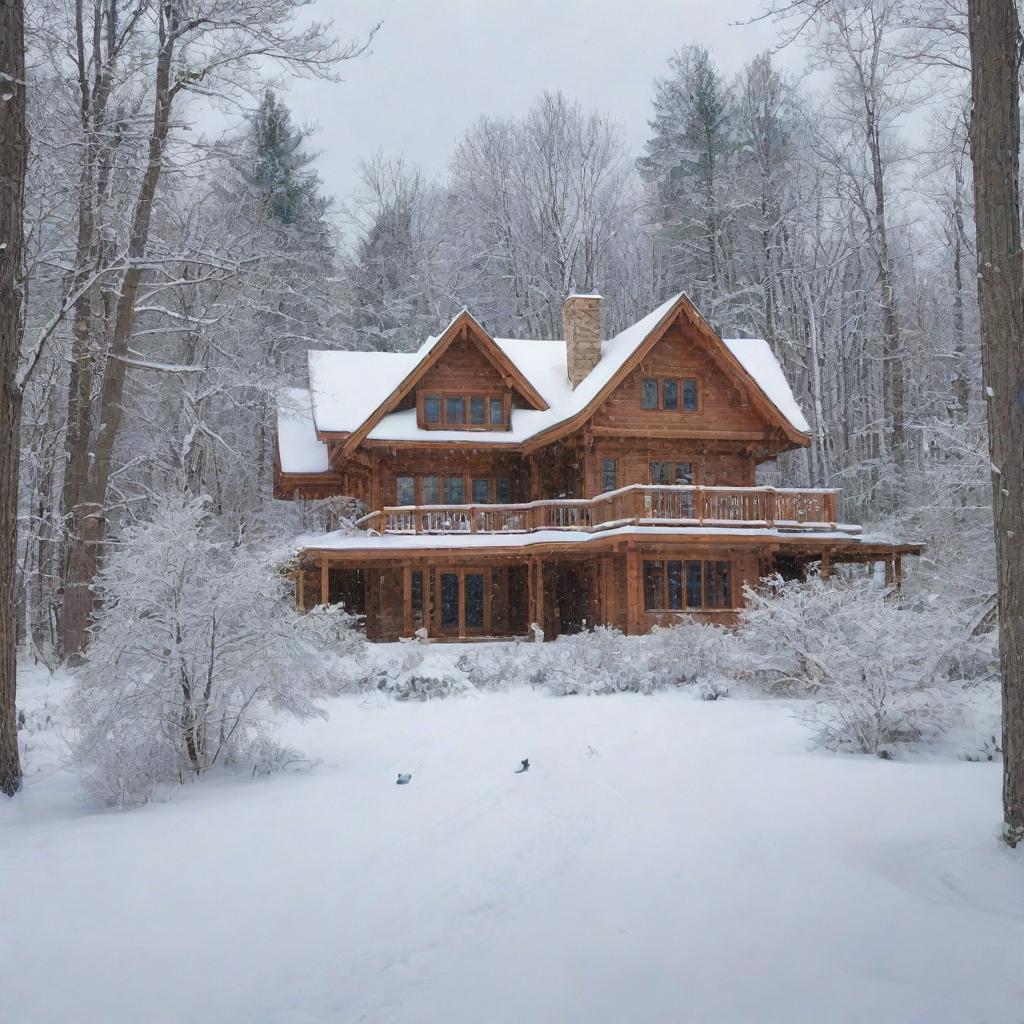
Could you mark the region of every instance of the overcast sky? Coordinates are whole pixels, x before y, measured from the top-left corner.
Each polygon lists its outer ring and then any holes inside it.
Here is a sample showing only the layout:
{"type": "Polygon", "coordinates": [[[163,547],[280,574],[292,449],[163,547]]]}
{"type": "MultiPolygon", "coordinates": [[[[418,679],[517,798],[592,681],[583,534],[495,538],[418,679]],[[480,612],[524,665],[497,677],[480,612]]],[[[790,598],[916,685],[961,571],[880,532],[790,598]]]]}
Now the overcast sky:
{"type": "MultiPolygon", "coordinates": [[[[637,154],[645,142],[654,78],[664,73],[667,56],[684,44],[701,42],[710,47],[723,69],[730,74],[775,40],[771,24],[736,25],[763,10],[763,0],[445,0],[316,0],[312,10],[318,19],[333,19],[342,36],[365,34],[376,19],[383,22],[369,55],[346,66],[342,83],[302,82],[289,84],[286,96],[298,120],[312,122],[320,129],[313,143],[322,153],[318,163],[326,191],[344,202],[355,188],[354,164],[378,150],[404,153],[430,175],[444,170],[456,140],[481,114],[521,115],[544,89],[559,89],[585,106],[608,112],[622,123],[637,154]]],[[[785,62],[795,66],[800,58],[796,52],[785,54],[785,62]]]]}

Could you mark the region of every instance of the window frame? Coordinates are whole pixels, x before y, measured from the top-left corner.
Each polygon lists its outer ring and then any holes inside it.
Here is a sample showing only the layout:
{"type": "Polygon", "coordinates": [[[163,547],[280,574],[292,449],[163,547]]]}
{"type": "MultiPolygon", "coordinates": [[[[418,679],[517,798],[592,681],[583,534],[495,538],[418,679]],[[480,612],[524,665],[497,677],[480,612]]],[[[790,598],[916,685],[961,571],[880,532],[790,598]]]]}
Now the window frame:
{"type": "Polygon", "coordinates": [[[644,598],[644,612],[656,614],[667,613],[721,612],[736,610],[735,587],[735,563],[732,559],[652,558],[643,558],[641,575],[644,598]],[[691,604],[694,575],[699,576],[701,604],[691,604]],[[678,607],[672,607],[672,584],[673,572],[677,581],[678,607]],[[652,593],[656,596],[658,604],[650,604],[652,593]],[[656,587],[652,583],[656,574],[660,575],[656,587]],[[726,603],[718,603],[719,596],[726,603]]]}
{"type": "Polygon", "coordinates": [[[417,427],[426,430],[449,430],[471,432],[491,431],[504,432],[511,430],[511,395],[509,391],[500,392],[493,389],[459,388],[420,388],[416,394],[417,427]],[[461,399],[463,403],[463,421],[448,421],[448,401],[461,399]],[[437,421],[426,421],[426,406],[428,399],[435,399],[439,404],[439,417],[437,421]],[[473,402],[483,402],[483,421],[478,423],[473,422],[473,402]],[[502,409],[502,419],[500,423],[492,421],[492,416],[499,401],[502,409]]]}
{"type": "Polygon", "coordinates": [[[702,382],[699,377],[687,377],[668,374],[650,374],[641,378],[641,407],[643,411],[672,413],[682,415],[693,415],[703,412],[703,393],[702,382]],[[696,392],[696,407],[692,409],[686,407],[687,384],[692,384],[696,392]],[[651,381],[657,386],[656,405],[647,404],[647,386],[651,381]],[[675,385],[675,405],[666,405],[665,394],[666,383],[675,385]]]}

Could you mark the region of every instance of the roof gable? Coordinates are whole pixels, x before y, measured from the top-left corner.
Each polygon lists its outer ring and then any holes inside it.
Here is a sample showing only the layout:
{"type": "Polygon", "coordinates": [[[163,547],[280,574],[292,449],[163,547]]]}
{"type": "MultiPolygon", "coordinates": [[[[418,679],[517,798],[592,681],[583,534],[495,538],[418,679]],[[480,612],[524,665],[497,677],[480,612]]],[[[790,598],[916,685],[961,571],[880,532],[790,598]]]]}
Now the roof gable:
{"type": "Polygon", "coordinates": [[[361,443],[386,414],[395,409],[428,372],[440,362],[453,345],[462,340],[475,345],[509,387],[519,392],[533,409],[543,411],[549,408],[546,401],[516,365],[467,310],[463,310],[451,322],[441,335],[424,345],[417,354],[419,360],[392,391],[386,395],[344,443],[344,452],[351,452],[361,443]]]}

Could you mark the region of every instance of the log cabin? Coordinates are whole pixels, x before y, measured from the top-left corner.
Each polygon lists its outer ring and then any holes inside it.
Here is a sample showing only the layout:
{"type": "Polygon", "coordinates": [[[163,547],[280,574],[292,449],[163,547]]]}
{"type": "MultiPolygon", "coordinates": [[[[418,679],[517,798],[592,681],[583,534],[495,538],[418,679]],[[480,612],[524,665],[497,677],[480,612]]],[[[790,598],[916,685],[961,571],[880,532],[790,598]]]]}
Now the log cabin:
{"type": "Polygon", "coordinates": [[[613,337],[602,338],[599,295],[575,294],[564,302],[564,340],[494,339],[466,309],[413,353],[310,351],[308,389],[288,389],[279,409],[274,494],[280,499],[355,498],[369,511],[352,528],[304,539],[295,572],[297,606],[339,602],[360,615],[370,638],[484,639],[528,635],[546,639],[603,624],[636,635],[689,616],[730,625],[743,604],[743,588],[773,573],[800,578],[814,562],[826,577],[839,562],[884,563],[889,584],[900,585],[903,556],[920,554],[921,546],[871,539],[857,525],[842,522],[838,491],[757,486],[757,466],[811,442],[809,428],[770,346],[762,339],[722,339],[682,293],[613,337]]]}

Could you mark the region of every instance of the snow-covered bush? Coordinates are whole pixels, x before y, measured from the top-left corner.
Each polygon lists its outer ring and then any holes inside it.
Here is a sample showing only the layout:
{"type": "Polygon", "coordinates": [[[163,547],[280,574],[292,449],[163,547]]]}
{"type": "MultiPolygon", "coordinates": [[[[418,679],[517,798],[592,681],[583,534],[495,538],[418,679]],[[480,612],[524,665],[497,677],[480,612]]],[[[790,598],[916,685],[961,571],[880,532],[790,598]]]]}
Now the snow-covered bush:
{"type": "Polygon", "coordinates": [[[473,685],[458,667],[431,665],[429,645],[413,642],[402,645],[398,655],[373,664],[362,673],[359,683],[361,689],[378,691],[400,700],[416,700],[423,701],[457,695],[474,690],[473,685]]]}
{"type": "Polygon", "coordinates": [[[101,602],[86,663],[69,703],[76,761],[94,792],[113,805],[147,801],[161,785],[196,777],[218,765],[244,764],[261,771],[294,757],[273,747],[270,735],[277,714],[305,717],[321,714],[313,702],[315,695],[336,691],[338,675],[348,671],[339,650],[352,659],[357,644],[352,617],[335,607],[302,616],[292,608],[285,579],[273,562],[221,537],[204,501],[177,496],[161,499],[150,522],[127,529],[109,556],[96,584],[101,602]]]}
{"type": "Polygon", "coordinates": [[[824,580],[815,577],[803,583],[772,580],[767,588],[746,590],[747,604],[732,642],[724,651],[723,667],[729,674],[755,682],[770,692],[811,698],[807,718],[817,726],[821,741],[828,747],[880,754],[895,745],[934,739],[956,720],[974,692],[994,687],[994,662],[984,656],[992,640],[973,636],[969,619],[949,605],[925,599],[904,603],[864,578],[824,580]]]}

